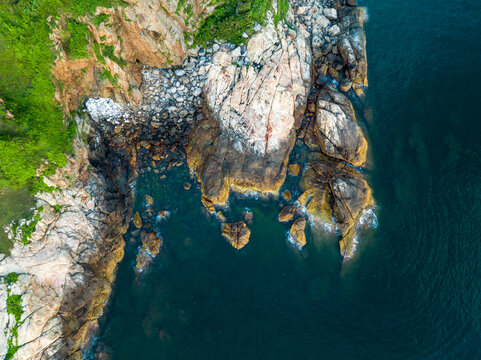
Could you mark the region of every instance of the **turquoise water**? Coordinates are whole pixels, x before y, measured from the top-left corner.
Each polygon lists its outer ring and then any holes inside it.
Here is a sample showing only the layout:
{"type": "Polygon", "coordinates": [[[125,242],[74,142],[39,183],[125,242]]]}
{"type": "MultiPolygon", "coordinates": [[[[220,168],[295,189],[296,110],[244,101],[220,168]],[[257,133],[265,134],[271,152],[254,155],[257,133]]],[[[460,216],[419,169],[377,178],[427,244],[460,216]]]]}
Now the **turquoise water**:
{"type": "Polygon", "coordinates": [[[373,165],[367,172],[378,206],[378,228],[362,234],[356,257],[342,265],[334,235],[309,228],[307,235],[308,245],[300,254],[285,242],[287,227],[276,220],[280,204],[272,199],[235,198],[226,214],[229,220],[239,220],[247,207],[254,213],[251,241],[242,251],[235,251],[221,236],[218,222],[204,213],[200,201],[200,192],[193,181],[191,190],[184,190],[183,183],[189,179],[186,167],[174,168],[165,181],[152,171],[144,173],[138,180],[136,209],[145,210],[144,193],[154,196],[153,211],[168,210],[172,213],[167,220],[151,225],[163,235],[164,249],[141,279],[135,277],[134,266],[139,239],[135,232],[127,234],[127,253],[120,267],[113,297],[102,326],[98,341],[111,350],[111,360],[141,359],[481,359],[481,137],[480,107],[481,61],[481,6],[478,1],[454,0],[441,2],[428,0],[378,1],[370,0],[361,4],[367,6],[370,20],[366,25],[369,67],[368,107],[362,120],[370,137],[373,165]]]}

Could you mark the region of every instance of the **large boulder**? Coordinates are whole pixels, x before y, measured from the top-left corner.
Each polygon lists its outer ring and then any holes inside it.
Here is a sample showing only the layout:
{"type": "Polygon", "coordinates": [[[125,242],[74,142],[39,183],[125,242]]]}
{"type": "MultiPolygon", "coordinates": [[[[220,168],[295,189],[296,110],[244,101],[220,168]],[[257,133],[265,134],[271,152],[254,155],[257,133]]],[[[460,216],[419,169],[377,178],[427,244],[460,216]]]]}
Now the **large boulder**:
{"type": "Polygon", "coordinates": [[[303,218],[298,218],[293,223],[289,232],[289,240],[300,249],[302,249],[306,244],[305,228],[306,224],[306,220],[303,218]]]}
{"type": "Polygon", "coordinates": [[[311,58],[310,49],[301,30],[295,31],[281,23],[276,27],[271,20],[264,30],[253,37],[248,43],[247,48],[240,47],[236,48],[222,47],[215,55],[204,87],[206,120],[197,127],[191,135],[188,150],[188,161],[191,171],[196,173],[202,185],[203,196],[215,204],[222,204],[227,201],[230,187],[242,191],[254,191],[277,192],[285,179],[288,156],[294,144],[296,131],[307,101],[311,78],[311,58]]]}
{"type": "Polygon", "coordinates": [[[250,230],[245,223],[245,222],[242,221],[234,223],[224,223],[222,226],[222,234],[231,245],[235,248],[239,250],[245,246],[249,242],[250,234],[250,230]]]}
{"type": "Polygon", "coordinates": [[[320,90],[317,106],[317,111],[315,125],[315,131],[319,138],[322,151],[327,155],[344,161],[355,166],[361,166],[366,162],[367,142],[362,131],[357,122],[351,102],[342,94],[326,86],[320,90]]]}

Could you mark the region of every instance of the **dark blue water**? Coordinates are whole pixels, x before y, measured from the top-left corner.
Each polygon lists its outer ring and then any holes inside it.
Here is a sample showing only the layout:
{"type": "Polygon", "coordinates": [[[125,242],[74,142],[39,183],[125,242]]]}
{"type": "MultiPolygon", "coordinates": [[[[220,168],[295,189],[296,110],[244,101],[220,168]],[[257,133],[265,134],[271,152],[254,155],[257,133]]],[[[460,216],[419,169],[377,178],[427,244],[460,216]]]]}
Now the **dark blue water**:
{"type": "Polygon", "coordinates": [[[368,109],[364,120],[369,136],[374,166],[367,172],[378,206],[378,228],[362,234],[356,257],[341,266],[335,236],[308,228],[308,245],[300,254],[286,243],[287,227],[276,220],[280,205],[275,200],[234,199],[227,215],[230,220],[239,220],[246,207],[254,212],[251,241],[241,252],[235,250],[221,238],[218,222],[203,212],[198,189],[184,190],[182,183],[189,179],[186,169],[175,169],[167,180],[160,181],[154,173],[146,173],[139,178],[137,209],[145,207],[142,197],[146,192],[154,196],[154,210],[169,209],[173,215],[166,221],[156,225],[164,237],[164,248],[146,275],[137,280],[133,269],[138,241],[135,233],[130,235],[125,259],[121,265],[112,301],[99,340],[110,348],[112,360],[139,359],[481,359],[481,135],[480,98],[481,70],[481,3],[473,0],[434,1],[430,0],[377,1],[369,0],[361,4],[368,7],[369,21],[366,25],[369,67],[368,109]]]}

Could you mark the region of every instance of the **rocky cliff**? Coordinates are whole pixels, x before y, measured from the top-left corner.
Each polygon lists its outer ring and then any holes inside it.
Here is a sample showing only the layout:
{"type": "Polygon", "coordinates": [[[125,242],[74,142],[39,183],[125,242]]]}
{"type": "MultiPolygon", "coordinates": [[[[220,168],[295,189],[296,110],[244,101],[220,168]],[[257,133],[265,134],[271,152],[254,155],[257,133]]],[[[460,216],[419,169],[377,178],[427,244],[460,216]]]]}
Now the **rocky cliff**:
{"type": "MultiPolygon", "coordinates": [[[[199,21],[213,11],[201,2],[167,3],[155,0],[139,0],[117,8],[98,8],[95,17],[83,17],[73,20],[89,28],[88,57],[75,58],[69,54],[63,29],[68,25],[68,19],[56,19],[52,37],[60,54],[53,69],[57,85],[57,99],[67,111],[74,110],[86,93],[91,96],[84,104],[89,116],[78,125],[88,140],[89,147],[79,138],[76,143],[76,152],[68,166],[46,181],[58,190],[37,194],[37,209],[33,218],[24,228],[36,230],[25,240],[21,231],[9,230],[17,240],[10,256],[0,258],[0,328],[0,356],[18,359],[80,359],[108,299],[118,263],[122,259],[124,243],[122,237],[130,218],[130,183],[135,176],[137,160],[140,156],[155,162],[166,161],[168,167],[181,165],[186,152],[188,167],[201,183],[204,206],[223,220],[219,208],[227,203],[231,191],[268,193],[276,196],[286,177],[287,168],[295,176],[302,170],[299,186],[304,191],[297,199],[284,195],[288,205],[280,214],[281,221],[293,221],[289,237],[300,250],[306,243],[304,216],[314,224],[328,224],[339,231],[341,254],[346,258],[353,254],[358,229],[364,224],[374,203],[369,186],[360,169],[366,164],[367,142],[348,97],[362,96],[367,82],[367,66],[362,11],[353,0],[292,1],[285,20],[279,20],[276,2],[264,24],[255,24],[251,36],[246,35],[244,44],[217,42],[205,49],[188,49],[184,34],[194,31],[199,21]],[[307,163],[289,164],[289,156],[295,144],[307,151],[307,163]]],[[[250,232],[245,222],[223,225],[223,235],[239,250],[248,243],[250,232]]]]}

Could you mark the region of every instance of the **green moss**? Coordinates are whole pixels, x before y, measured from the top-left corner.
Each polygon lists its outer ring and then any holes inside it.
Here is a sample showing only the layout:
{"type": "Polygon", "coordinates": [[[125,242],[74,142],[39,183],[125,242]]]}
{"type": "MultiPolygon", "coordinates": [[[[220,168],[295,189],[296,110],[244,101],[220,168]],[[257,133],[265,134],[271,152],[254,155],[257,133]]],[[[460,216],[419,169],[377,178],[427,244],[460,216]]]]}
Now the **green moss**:
{"type": "Polygon", "coordinates": [[[62,209],[62,205],[55,204],[57,205],[53,205],[54,210],[58,213],[62,209]]]}

